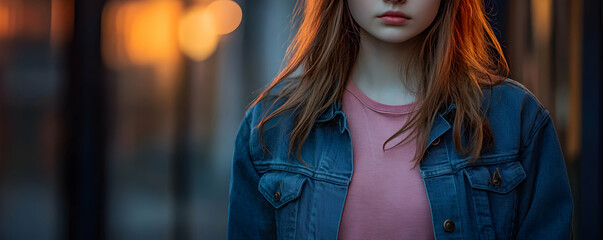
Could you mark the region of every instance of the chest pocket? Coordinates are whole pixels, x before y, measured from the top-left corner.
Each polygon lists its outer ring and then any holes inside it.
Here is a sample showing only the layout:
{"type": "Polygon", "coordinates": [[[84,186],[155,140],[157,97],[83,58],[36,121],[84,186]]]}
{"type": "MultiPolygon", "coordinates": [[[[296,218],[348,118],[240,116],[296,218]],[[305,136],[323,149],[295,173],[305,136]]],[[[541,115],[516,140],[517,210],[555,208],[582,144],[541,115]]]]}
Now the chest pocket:
{"type": "Polygon", "coordinates": [[[470,188],[467,189],[473,203],[469,207],[473,209],[479,230],[480,239],[510,239],[517,206],[517,187],[526,179],[526,174],[522,165],[516,161],[487,165],[479,165],[466,167],[463,172],[467,178],[470,188]]]}
{"type": "Polygon", "coordinates": [[[300,196],[304,184],[308,178],[300,174],[278,171],[272,171],[264,174],[261,178],[258,185],[258,189],[265,198],[277,209],[296,199],[300,196]]]}
{"type": "Polygon", "coordinates": [[[295,239],[296,229],[297,231],[299,223],[298,214],[300,214],[300,199],[305,185],[307,185],[308,177],[301,174],[294,173],[283,171],[270,171],[262,175],[258,184],[258,189],[267,201],[275,208],[274,212],[275,216],[277,239],[295,239]]]}
{"type": "Polygon", "coordinates": [[[504,163],[484,166],[476,166],[468,167],[464,170],[467,177],[472,188],[490,191],[496,193],[503,194],[507,194],[522,182],[526,178],[526,174],[523,168],[518,161],[504,163]]]}

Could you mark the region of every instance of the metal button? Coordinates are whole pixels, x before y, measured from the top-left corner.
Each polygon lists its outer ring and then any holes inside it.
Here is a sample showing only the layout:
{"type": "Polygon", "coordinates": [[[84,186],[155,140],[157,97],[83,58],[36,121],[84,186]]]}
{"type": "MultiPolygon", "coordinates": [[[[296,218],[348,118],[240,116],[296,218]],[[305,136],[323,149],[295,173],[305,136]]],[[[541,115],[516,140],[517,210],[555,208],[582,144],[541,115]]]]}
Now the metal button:
{"type": "Polygon", "coordinates": [[[500,186],[502,181],[501,181],[500,177],[495,176],[492,181],[493,185],[496,187],[500,186]]]}
{"type": "Polygon", "coordinates": [[[279,201],[281,198],[281,193],[280,192],[276,192],[275,191],[274,196],[275,201],[279,201]]]}
{"type": "Polygon", "coordinates": [[[502,178],[500,172],[498,168],[496,168],[496,170],[493,175],[492,180],[492,184],[496,187],[500,186],[502,183],[502,178]]]}
{"type": "Polygon", "coordinates": [[[455,228],[455,224],[452,220],[448,219],[444,221],[443,227],[446,232],[450,232],[454,231],[455,228]]]}
{"type": "Polygon", "coordinates": [[[436,138],[432,143],[432,145],[438,145],[440,142],[440,137],[436,138]]]}

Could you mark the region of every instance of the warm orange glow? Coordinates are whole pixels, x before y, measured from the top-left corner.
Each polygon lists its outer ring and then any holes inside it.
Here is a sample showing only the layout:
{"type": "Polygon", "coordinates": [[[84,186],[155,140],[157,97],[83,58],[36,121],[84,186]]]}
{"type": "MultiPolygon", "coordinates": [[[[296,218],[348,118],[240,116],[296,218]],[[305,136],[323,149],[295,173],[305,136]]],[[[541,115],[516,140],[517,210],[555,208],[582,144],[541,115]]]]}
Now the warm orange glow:
{"type": "Polygon", "coordinates": [[[186,13],[180,21],[178,35],[181,49],[186,55],[195,60],[200,61],[207,59],[208,57],[212,55],[216,48],[218,43],[218,36],[215,21],[211,13],[201,6],[196,6],[186,13]]]}
{"type": "Polygon", "coordinates": [[[51,5],[51,12],[50,35],[51,45],[54,47],[60,47],[65,44],[66,40],[70,38],[72,33],[73,23],[73,18],[74,4],[73,0],[52,0],[51,5]]]}
{"type": "MultiPolygon", "coordinates": [[[[219,41],[219,35],[233,32],[239,25],[242,18],[242,11],[238,4],[229,0],[207,1],[197,4],[184,13],[181,1],[167,0],[152,1],[110,2],[104,9],[102,20],[102,39],[103,57],[107,65],[115,69],[132,64],[137,65],[146,65],[169,61],[177,61],[179,54],[179,50],[192,59],[199,61],[205,60],[214,53],[219,41]]],[[[53,0],[53,2],[61,2],[73,0],[53,0]]]]}
{"type": "MultiPolygon", "coordinates": [[[[0,0],[0,38],[10,38],[19,35],[23,35],[26,26],[25,21],[25,17],[28,12],[24,5],[21,1],[6,1],[0,0]]],[[[37,6],[33,6],[34,8],[37,6]]]]}
{"type": "Polygon", "coordinates": [[[124,19],[123,3],[115,2],[110,2],[105,7],[102,14],[101,37],[101,51],[104,62],[109,67],[113,69],[118,69],[123,66],[126,66],[127,62],[127,58],[125,53],[124,46],[123,27],[124,19]]]}
{"type": "Polygon", "coordinates": [[[552,8],[553,4],[551,0],[531,0],[532,14],[532,28],[534,31],[535,36],[537,39],[535,40],[539,42],[546,41],[551,36],[552,32],[552,16],[553,10],[552,8]]]}
{"type": "Polygon", "coordinates": [[[108,4],[104,10],[103,15],[103,55],[107,65],[118,68],[126,63],[131,63],[137,65],[144,65],[159,64],[169,61],[176,61],[179,56],[176,34],[177,21],[182,9],[181,3],[177,1],[140,1],[134,2],[108,4]],[[124,62],[124,58],[127,58],[128,62],[124,62]]]}
{"type": "Polygon", "coordinates": [[[126,43],[126,49],[129,57],[134,63],[143,64],[149,64],[159,60],[174,57],[178,51],[175,36],[175,28],[180,9],[180,3],[173,1],[150,1],[146,2],[133,3],[126,13],[126,43]]]}
{"type": "Polygon", "coordinates": [[[8,36],[9,28],[9,11],[8,7],[5,6],[0,3],[0,38],[8,36]]]}
{"type": "Polygon", "coordinates": [[[240,7],[236,2],[229,0],[219,0],[214,2],[207,6],[207,10],[211,13],[215,20],[217,33],[222,35],[227,34],[235,30],[239,25],[242,19],[242,11],[240,7]]]}

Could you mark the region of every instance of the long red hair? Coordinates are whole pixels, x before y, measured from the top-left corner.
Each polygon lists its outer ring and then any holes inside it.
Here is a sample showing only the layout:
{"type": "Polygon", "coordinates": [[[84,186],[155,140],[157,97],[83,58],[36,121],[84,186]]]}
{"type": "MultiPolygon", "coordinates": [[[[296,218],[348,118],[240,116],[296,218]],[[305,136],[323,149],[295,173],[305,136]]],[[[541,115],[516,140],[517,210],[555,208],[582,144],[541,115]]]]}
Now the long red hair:
{"type": "MultiPolygon", "coordinates": [[[[397,145],[414,137],[418,138],[417,145],[418,149],[425,149],[428,143],[428,136],[439,109],[446,107],[453,102],[456,106],[453,127],[453,136],[455,148],[461,155],[470,155],[472,160],[476,160],[485,146],[491,146],[494,140],[485,112],[482,108],[483,89],[499,84],[505,79],[509,71],[505,57],[489,23],[482,0],[442,0],[435,20],[427,29],[409,41],[417,46],[409,62],[415,65],[408,67],[420,72],[422,80],[416,83],[416,94],[420,107],[406,124],[383,144],[384,151],[387,143],[407,130],[412,132],[397,145]]],[[[285,67],[265,90],[252,102],[251,107],[269,96],[277,97],[275,102],[284,102],[278,106],[272,105],[273,111],[265,115],[258,125],[263,142],[263,128],[267,122],[279,115],[294,112],[294,123],[290,133],[289,152],[295,151],[300,161],[305,164],[301,156],[301,149],[319,115],[335,102],[340,101],[358,54],[360,42],[360,32],[358,24],[353,20],[345,0],[301,0],[296,3],[294,19],[302,17],[296,34],[287,50],[285,67]],[[284,85],[276,93],[272,93],[276,85],[284,85]],[[301,70],[299,75],[292,77],[297,69],[301,70]]],[[[416,166],[422,159],[425,153],[421,150],[415,156],[416,166]]]]}

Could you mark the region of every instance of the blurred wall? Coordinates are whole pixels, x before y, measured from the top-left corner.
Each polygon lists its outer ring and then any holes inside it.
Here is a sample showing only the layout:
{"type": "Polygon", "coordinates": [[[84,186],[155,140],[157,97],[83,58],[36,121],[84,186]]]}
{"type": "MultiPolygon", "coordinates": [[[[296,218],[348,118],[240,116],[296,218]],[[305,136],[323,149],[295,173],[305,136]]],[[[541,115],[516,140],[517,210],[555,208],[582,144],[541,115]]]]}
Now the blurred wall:
{"type": "MultiPolygon", "coordinates": [[[[228,1],[202,0],[0,0],[0,239],[225,239],[230,167],[235,136],[247,106],[262,88],[274,78],[283,65],[284,54],[292,35],[290,20],[295,1],[269,0],[228,1]],[[241,20],[235,21],[240,10],[241,20]]],[[[576,238],[595,239],[602,234],[593,227],[601,223],[601,164],[600,99],[601,21],[601,4],[596,0],[492,0],[487,2],[493,24],[511,65],[512,78],[525,84],[551,112],[564,150],[576,204],[574,228],[576,238]]]]}

